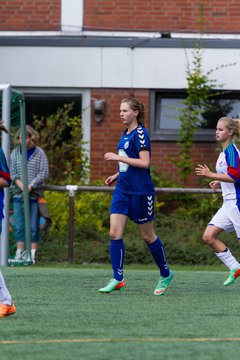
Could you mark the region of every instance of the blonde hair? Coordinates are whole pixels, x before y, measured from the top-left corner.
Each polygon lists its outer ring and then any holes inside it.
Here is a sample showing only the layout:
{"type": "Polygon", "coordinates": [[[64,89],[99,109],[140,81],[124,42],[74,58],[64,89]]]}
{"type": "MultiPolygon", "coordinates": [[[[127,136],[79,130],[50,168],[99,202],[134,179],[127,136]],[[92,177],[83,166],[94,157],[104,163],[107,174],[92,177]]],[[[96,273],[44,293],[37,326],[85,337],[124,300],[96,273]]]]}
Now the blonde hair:
{"type": "Polygon", "coordinates": [[[232,137],[239,139],[240,137],[240,119],[235,119],[228,117],[223,117],[218,120],[219,122],[224,122],[227,129],[233,131],[233,133],[232,137]]]}
{"type": "MultiPolygon", "coordinates": [[[[31,126],[27,125],[26,128],[26,137],[30,139],[29,145],[31,146],[29,147],[35,147],[37,144],[39,140],[39,133],[34,129],[31,126]]],[[[21,141],[20,140],[21,133],[20,129],[16,132],[15,136],[15,140],[14,138],[16,144],[20,144],[21,141]]]]}
{"type": "Polygon", "coordinates": [[[139,101],[137,99],[131,98],[126,98],[121,101],[121,103],[127,103],[130,107],[132,110],[136,111],[136,110],[138,111],[137,120],[139,125],[142,125],[144,123],[145,113],[146,112],[145,109],[144,105],[139,101]]]}

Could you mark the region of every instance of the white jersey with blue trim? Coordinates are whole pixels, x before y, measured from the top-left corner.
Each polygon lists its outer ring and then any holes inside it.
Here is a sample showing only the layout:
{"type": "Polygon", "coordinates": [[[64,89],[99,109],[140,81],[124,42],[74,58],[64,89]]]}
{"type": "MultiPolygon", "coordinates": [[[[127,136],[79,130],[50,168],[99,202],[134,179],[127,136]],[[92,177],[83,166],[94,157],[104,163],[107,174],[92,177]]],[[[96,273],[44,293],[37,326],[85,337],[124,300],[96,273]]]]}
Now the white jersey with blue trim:
{"type": "Polygon", "coordinates": [[[225,150],[220,153],[216,165],[216,172],[222,174],[226,174],[231,177],[234,181],[234,183],[226,182],[220,182],[222,191],[223,199],[226,200],[236,200],[236,204],[240,205],[240,153],[236,146],[231,142],[225,150]]]}
{"type": "MultiPolygon", "coordinates": [[[[150,173],[150,169],[145,169],[132,166],[122,162],[119,162],[119,175],[116,186],[116,189],[120,189],[122,191],[127,194],[146,195],[154,195],[154,186],[151,177],[150,173]]],[[[147,129],[142,125],[140,125],[128,134],[126,129],[121,137],[120,141],[118,145],[118,153],[120,156],[139,159],[139,153],[144,150],[148,150],[151,155],[151,149],[149,135],[147,129]]]]}

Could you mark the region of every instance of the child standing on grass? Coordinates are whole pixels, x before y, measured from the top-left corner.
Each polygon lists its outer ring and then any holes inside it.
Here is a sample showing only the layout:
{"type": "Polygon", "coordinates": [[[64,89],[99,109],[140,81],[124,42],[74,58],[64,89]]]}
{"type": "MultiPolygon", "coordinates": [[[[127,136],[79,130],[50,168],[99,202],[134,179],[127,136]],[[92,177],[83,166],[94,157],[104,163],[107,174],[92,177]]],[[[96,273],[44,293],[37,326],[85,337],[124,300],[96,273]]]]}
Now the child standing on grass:
{"type": "Polygon", "coordinates": [[[222,151],[219,156],[216,165],[216,173],[210,171],[206,165],[198,165],[196,169],[196,174],[199,176],[204,176],[213,179],[209,185],[212,189],[222,188],[223,202],[222,206],[216,213],[206,228],[202,239],[213,249],[216,255],[230,271],[229,275],[224,284],[224,286],[228,286],[234,282],[236,278],[240,276],[240,264],[231,253],[229,249],[218,237],[221,232],[226,231],[235,231],[239,241],[240,239],[240,152],[234,144],[233,141],[234,137],[239,139],[240,133],[240,121],[232,119],[228,117],[223,117],[218,120],[216,131],[216,140],[222,145],[222,151]]]}
{"type": "Polygon", "coordinates": [[[173,272],[169,268],[167,262],[163,244],[160,239],[155,233],[153,228],[154,210],[154,187],[150,173],[150,141],[148,133],[143,124],[145,109],[142,103],[135,99],[122,99],[120,106],[120,118],[126,129],[123,133],[118,146],[118,154],[109,152],[104,155],[105,161],[113,161],[118,163],[118,172],[106,179],[105,183],[111,186],[117,179],[116,187],[113,195],[110,212],[110,255],[113,272],[113,276],[108,285],[98,291],[102,293],[109,293],[115,290],[121,290],[125,288],[126,284],[123,276],[124,248],[123,234],[128,217],[138,225],[142,239],[146,242],[150,252],[160,271],[160,277],[154,293],[156,295],[163,295],[169,286],[173,276],[173,272]]]}
{"type": "MultiPolygon", "coordinates": [[[[31,127],[27,125],[26,130],[27,160],[28,182],[30,221],[31,243],[31,255],[33,264],[35,264],[35,258],[40,240],[39,227],[39,206],[38,204],[39,194],[44,185],[44,181],[48,178],[49,170],[48,159],[43,149],[37,145],[39,139],[39,135],[37,131],[31,127]]],[[[20,260],[23,252],[24,252],[25,242],[25,227],[23,201],[23,177],[22,160],[21,137],[20,131],[18,131],[15,137],[16,139],[17,145],[11,154],[10,161],[10,169],[12,181],[13,205],[14,231],[14,236],[17,243],[17,250],[15,259],[20,260]]]]}
{"type": "MultiPolygon", "coordinates": [[[[0,233],[1,235],[2,225],[2,220],[4,216],[3,212],[4,202],[4,187],[9,187],[11,183],[10,174],[9,175],[9,170],[3,150],[0,147],[0,233]]],[[[0,272],[0,317],[4,317],[6,316],[13,315],[14,314],[16,310],[15,306],[12,302],[12,298],[7,288],[1,271],[0,272]]],[[[8,133],[7,129],[3,126],[2,122],[0,120],[0,130],[5,132],[8,133]]]]}

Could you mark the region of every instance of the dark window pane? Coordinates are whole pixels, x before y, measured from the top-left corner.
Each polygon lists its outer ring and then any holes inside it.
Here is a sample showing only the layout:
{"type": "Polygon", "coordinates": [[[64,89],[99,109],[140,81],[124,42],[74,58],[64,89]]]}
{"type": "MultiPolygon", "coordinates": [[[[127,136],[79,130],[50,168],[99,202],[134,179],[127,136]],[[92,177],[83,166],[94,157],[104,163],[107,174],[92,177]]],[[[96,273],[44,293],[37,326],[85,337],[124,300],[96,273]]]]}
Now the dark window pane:
{"type": "Polygon", "coordinates": [[[27,124],[31,124],[33,120],[33,116],[42,117],[42,116],[47,117],[52,114],[56,113],[58,108],[62,108],[64,104],[74,103],[73,109],[70,114],[72,116],[76,116],[81,114],[82,106],[82,100],[81,95],[77,94],[78,95],[50,94],[35,94],[31,95],[29,94],[25,94],[26,112],[26,120],[27,124]]]}
{"type": "MultiPolygon", "coordinates": [[[[183,101],[186,97],[186,93],[184,90],[180,91],[172,91],[152,91],[151,96],[150,126],[151,132],[151,138],[155,140],[171,140],[169,141],[177,140],[178,136],[178,130],[180,129],[181,125],[179,118],[182,114],[180,110],[184,105],[183,101]]],[[[204,110],[199,117],[199,123],[198,130],[196,132],[196,140],[204,141],[205,140],[211,140],[212,135],[215,130],[218,119],[223,116],[229,116],[237,119],[240,115],[240,92],[232,92],[228,91],[220,96],[213,96],[210,102],[210,107],[204,110]]]]}

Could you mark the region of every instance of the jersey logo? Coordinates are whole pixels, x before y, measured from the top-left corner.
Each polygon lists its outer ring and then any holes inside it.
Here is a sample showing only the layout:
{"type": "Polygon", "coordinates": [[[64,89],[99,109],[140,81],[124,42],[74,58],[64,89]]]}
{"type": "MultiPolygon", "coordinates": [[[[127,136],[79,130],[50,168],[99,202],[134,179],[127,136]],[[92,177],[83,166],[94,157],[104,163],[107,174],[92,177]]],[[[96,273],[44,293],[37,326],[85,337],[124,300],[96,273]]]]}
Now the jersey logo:
{"type": "Polygon", "coordinates": [[[127,149],[129,146],[129,141],[127,141],[124,145],[124,149],[127,149]]]}

